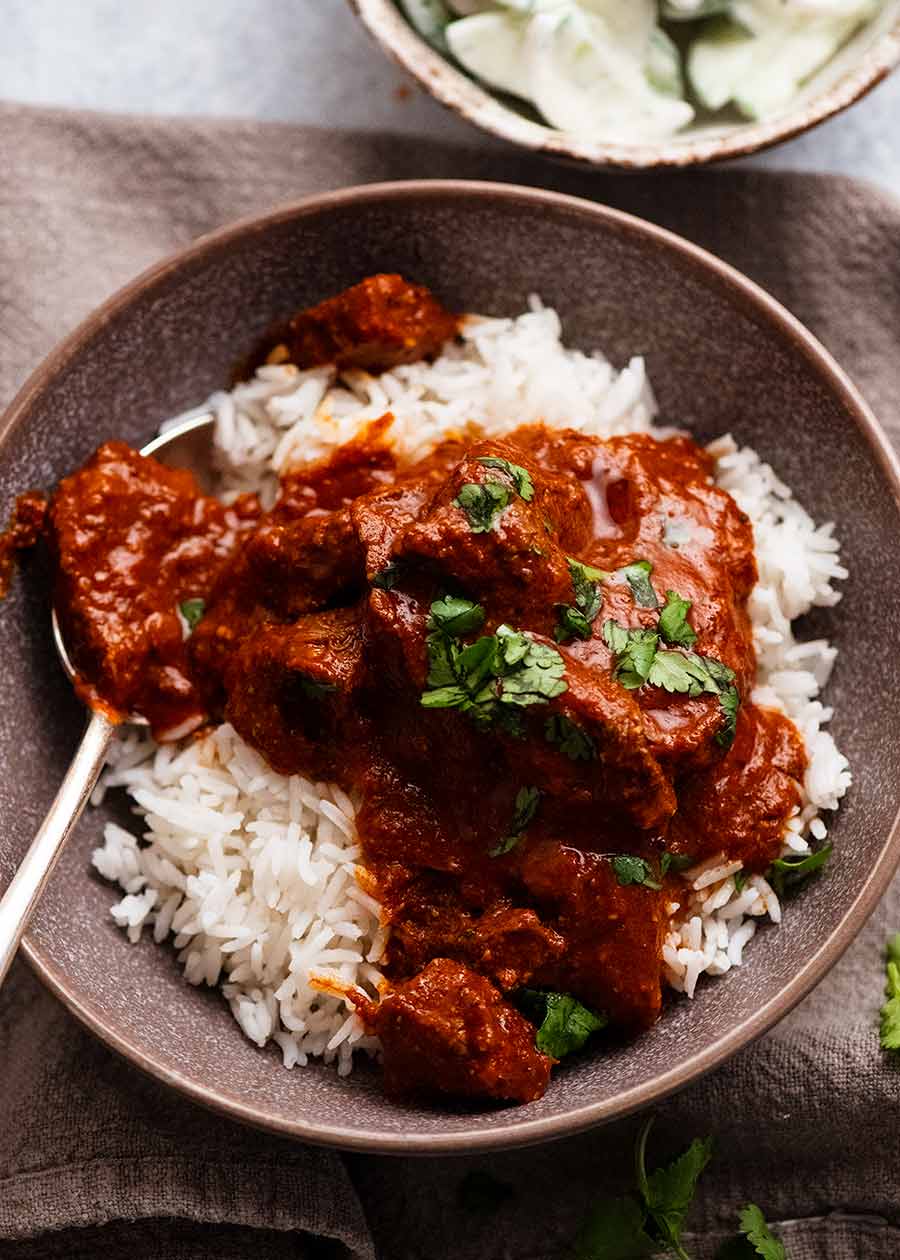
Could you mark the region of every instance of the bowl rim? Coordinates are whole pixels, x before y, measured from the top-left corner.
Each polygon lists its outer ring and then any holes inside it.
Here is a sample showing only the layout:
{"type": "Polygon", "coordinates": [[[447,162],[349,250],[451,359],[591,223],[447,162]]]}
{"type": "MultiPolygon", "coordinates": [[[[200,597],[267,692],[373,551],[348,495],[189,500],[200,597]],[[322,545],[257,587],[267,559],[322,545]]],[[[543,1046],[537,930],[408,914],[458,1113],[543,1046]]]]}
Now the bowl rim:
{"type": "Polygon", "coordinates": [[[595,167],[633,171],[675,169],[716,163],[761,152],[812,129],[865,96],[900,64],[900,10],[891,26],[837,82],[794,112],[773,120],[747,123],[728,135],[628,144],[583,139],[524,117],[432,48],[404,18],[393,0],[347,0],[361,22],[381,48],[443,106],[484,132],[537,154],[595,167]]]}
{"type": "MultiPolygon", "coordinates": [[[[445,1135],[387,1132],[272,1117],[259,1106],[227,1095],[171,1067],[117,1029],[113,1018],[84,996],[29,932],[23,939],[22,952],[45,986],[100,1040],[142,1070],[202,1106],[256,1128],[309,1143],[360,1152],[441,1155],[514,1148],[566,1137],[649,1106],[699,1079],[767,1031],[809,993],[850,945],[881,897],[900,861],[900,808],[876,858],[837,926],[773,997],[687,1061],[610,1099],[581,1104],[554,1115],[484,1130],[474,1115],[472,1125],[445,1135]]],[[[244,218],[197,238],[194,242],[150,266],[100,304],[36,367],[0,419],[0,448],[10,428],[25,421],[49,385],[77,359],[83,347],[122,312],[187,265],[289,221],[354,207],[416,201],[465,200],[563,212],[669,251],[779,331],[831,387],[871,449],[900,512],[900,461],[868,405],[833,357],[792,314],[752,280],[702,248],[673,233],[628,213],[566,194],[518,185],[460,180],[415,180],[355,186],[315,195],[244,218]]]]}

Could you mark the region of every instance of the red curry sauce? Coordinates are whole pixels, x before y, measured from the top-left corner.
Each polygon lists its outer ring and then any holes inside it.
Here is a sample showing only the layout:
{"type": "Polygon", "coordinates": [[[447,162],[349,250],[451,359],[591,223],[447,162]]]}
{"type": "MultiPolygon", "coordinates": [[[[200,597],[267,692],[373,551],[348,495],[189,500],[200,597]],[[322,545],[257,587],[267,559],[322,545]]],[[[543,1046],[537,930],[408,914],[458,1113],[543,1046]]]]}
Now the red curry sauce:
{"type": "MultiPolygon", "coordinates": [[[[634,435],[602,441],[573,432],[523,427],[504,439],[445,443],[415,465],[398,467],[385,444],[382,424],[322,466],[286,477],[280,502],[266,514],[250,499],[229,508],[201,495],[192,479],[112,442],[59,487],[51,509],[51,535],[58,556],[60,609],[81,667],[107,703],[148,714],[158,735],[208,717],[228,720],[280,772],[332,778],[363,796],[359,825],[369,887],[378,895],[392,929],[384,965],[391,987],[380,1004],[360,1003],[362,1016],[383,1041],[387,1086],[526,1101],[545,1091],[553,1061],[535,1047],[533,1028],[515,1006],[522,987],[567,993],[631,1032],[651,1026],[661,1009],[661,947],[672,880],[623,883],[612,860],[619,854],[641,857],[658,877],[664,850],[698,860],[722,852],[762,871],[777,854],[805,764],[801,738],[787,718],[749,703],[756,665],[746,604],[756,577],[751,526],[729,495],[713,485],[711,459],[689,438],[634,435]],[[435,682],[442,631],[435,628],[433,604],[448,594],[480,607],[483,623],[458,637],[459,651],[483,639],[533,646],[558,667],[563,687],[531,703],[505,708],[513,684],[493,678],[484,711],[422,704],[435,682]],[[689,603],[690,652],[716,663],[741,702],[732,734],[719,694],[688,695],[663,685],[625,686],[604,626],[659,633],[660,607],[647,607],[621,572],[636,561],[647,561],[652,602],[662,606],[670,590],[689,603]],[[600,601],[583,637],[556,635],[561,611],[576,600],[573,560],[595,572],[600,601]],[[507,501],[488,529],[476,529],[461,501],[490,483],[504,487],[507,501]],[[199,596],[206,612],[187,639],[176,606],[199,596]],[[526,788],[536,801],[532,817],[511,837],[519,794],[526,788]]],[[[301,366],[329,357],[381,367],[435,352],[457,325],[427,292],[390,277],[374,279],[293,319],[287,352],[301,366]]]]}

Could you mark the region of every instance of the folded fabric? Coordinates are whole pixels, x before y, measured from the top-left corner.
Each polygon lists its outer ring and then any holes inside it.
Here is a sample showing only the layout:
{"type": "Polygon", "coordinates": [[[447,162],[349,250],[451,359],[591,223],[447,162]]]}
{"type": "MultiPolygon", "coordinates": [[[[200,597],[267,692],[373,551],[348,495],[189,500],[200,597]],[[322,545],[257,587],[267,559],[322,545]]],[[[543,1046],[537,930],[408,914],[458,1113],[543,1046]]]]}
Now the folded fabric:
{"type": "MultiPolygon", "coordinates": [[[[271,124],[127,119],[0,106],[0,406],[42,357],[94,304],[154,259],[230,219],[317,191],[354,183],[403,178],[477,178],[543,185],[613,204],[671,228],[726,258],[770,290],[818,334],[862,389],[888,429],[900,440],[895,401],[900,394],[900,207],[874,188],[832,177],[734,170],[649,177],[583,173],[514,154],[271,124]]],[[[563,1256],[591,1199],[626,1185],[636,1122],[626,1121],[551,1146],[463,1160],[344,1157],[256,1134],[201,1111],[118,1060],[73,1021],[19,964],[0,996],[0,1258],[87,1257],[321,1257],[548,1260],[563,1256]],[[488,1171],[510,1188],[495,1211],[473,1210],[459,1188],[472,1170],[488,1171]]],[[[695,1135],[715,1134],[718,1149],[697,1196],[686,1244],[694,1257],[709,1258],[734,1227],[739,1205],[752,1198],[778,1223],[792,1260],[879,1260],[900,1255],[900,1074],[877,1049],[883,939],[900,925],[900,885],[895,885],[849,952],[812,996],[766,1038],[660,1109],[652,1146],[662,1160],[695,1135]]]]}

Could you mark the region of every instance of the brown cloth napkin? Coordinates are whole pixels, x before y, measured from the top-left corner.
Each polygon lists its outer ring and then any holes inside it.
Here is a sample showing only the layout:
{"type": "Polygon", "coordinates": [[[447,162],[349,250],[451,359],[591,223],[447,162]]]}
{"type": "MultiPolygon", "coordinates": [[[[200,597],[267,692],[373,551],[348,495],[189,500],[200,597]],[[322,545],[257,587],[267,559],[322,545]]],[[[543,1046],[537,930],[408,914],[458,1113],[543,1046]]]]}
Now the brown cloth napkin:
{"type": "MultiPolygon", "coordinates": [[[[540,184],[604,201],[662,223],[718,253],[763,284],[815,331],[854,378],[899,441],[900,207],[873,188],[830,177],[737,170],[658,177],[616,177],[575,172],[510,153],[482,153],[417,141],[268,124],[124,119],[0,106],[0,406],[59,338],[98,301],[152,260],[229,219],[319,190],[380,179],[462,177],[540,184]]],[[[20,964],[0,994],[0,1258],[95,1257],[166,1260],[347,1256],[360,1260],[555,1260],[566,1255],[578,1222],[595,1195],[616,1192],[627,1182],[636,1121],[628,1121],[550,1146],[463,1160],[345,1157],[262,1136],[202,1112],[129,1067],[81,1030],[20,964]],[[459,1195],[460,1182],[473,1169],[488,1171],[511,1187],[512,1195],[493,1212],[472,1210],[459,1195]]],[[[686,1242],[693,1257],[708,1260],[734,1227],[739,1204],[754,1199],[778,1225],[792,1260],[895,1260],[900,1254],[900,1070],[877,1049],[883,939],[900,925],[900,885],[895,886],[844,959],[808,1000],[767,1037],[660,1109],[652,1146],[662,1159],[696,1135],[715,1134],[718,1154],[702,1180],[686,1242]]],[[[887,627],[885,669],[897,632],[887,627]]]]}

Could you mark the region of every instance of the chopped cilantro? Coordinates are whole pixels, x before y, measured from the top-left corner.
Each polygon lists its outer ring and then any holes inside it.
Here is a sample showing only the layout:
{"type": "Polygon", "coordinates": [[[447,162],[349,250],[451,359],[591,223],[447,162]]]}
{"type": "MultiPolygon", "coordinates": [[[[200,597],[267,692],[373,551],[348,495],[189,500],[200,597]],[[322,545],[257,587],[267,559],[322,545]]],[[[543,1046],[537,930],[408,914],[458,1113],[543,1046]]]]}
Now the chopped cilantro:
{"type": "Polygon", "coordinates": [[[606,1026],[608,1019],[604,1014],[592,1012],[570,995],[554,992],[525,989],[519,993],[519,1000],[528,1018],[539,1025],[536,1033],[535,1042],[537,1049],[558,1060],[582,1047],[590,1035],[606,1026]]]}
{"type": "Polygon", "coordinates": [[[760,1209],[755,1204],[749,1203],[740,1210],[739,1227],[742,1237],[729,1241],[718,1250],[716,1260],[755,1260],[760,1257],[764,1260],[787,1260],[787,1253],[782,1243],[773,1236],[760,1209]]]}
{"type": "Polygon", "coordinates": [[[511,478],[515,490],[525,502],[530,502],[534,495],[534,487],[532,479],[527,470],[520,466],[498,457],[478,457],[477,462],[485,467],[503,471],[511,478]]]}
{"type": "Polygon", "coordinates": [[[736,732],[737,716],[740,705],[740,695],[735,685],[729,684],[719,694],[719,700],[725,719],[721,727],[715,736],[716,742],[722,747],[728,749],[734,740],[736,732]]]}
{"type": "Polygon", "coordinates": [[[670,870],[674,873],[679,873],[689,868],[695,864],[696,858],[690,855],[679,854],[666,850],[661,854],[660,866],[662,875],[666,875],[670,870]]]}
{"type": "Polygon", "coordinates": [[[515,1191],[511,1185],[495,1177],[488,1171],[475,1169],[466,1173],[457,1187],[457,1202],[464,1211],[474,1214],[482,1215],[493,1214],[506,1202],[514,1197],[515,1191]]]}
{"type": "Polygon", "coordinates": [[[371,585],[377,589],[388,591],[393,590],[399,578],[401,570],[399,564],[395,562],[391,562],[383,569],[374,575],[371,581],[371,585]]]}
{"type": "Polygon", "coordinates": [[[661,1244],[673,1250],[677,1256],[686,1258],[686,1253],[680,1243],[681,1231],[700,1176],[711,1158],[712,1150],[712,1139],[696,1140],[669,1166],[658,1168],[648,1175],[645,1166],[646,1144],[652,1124],[652,1119],[645,1124],[638,1141],[635,1164],[639,1191],[655,1236],[661,1244]]]}
{"type": "Polygon", "coordinates": [[[577,724],[562,714],[554,714],[547,718],[544,730],[546,741],[559,747],[560,751],[572,761],[597,759],[596,746],[592,737],[577,724]]]}
{"type": "Polygon", "coordinates": [[[828,860],[832,851],[832,846],[828,844],[818,851],[804,855],[799,855],[775,859],[768,872],[769,881],[779,898],[791,893],[812,874],[822,868],[828,860]]]}
{"type": "Polygon", "coordinates": [[[571,558],[567,558],[568,565],[575,595],[575,605],[557,605],[558,621],[553,635],[559,643],[574,637],[585,639],[591,638],[591,624],[598,614],[601,604],[601,596],[599,584],[607,576],[603,571],[584,564],[571,558]]]}
{"type": "Polygon", "coordinates": [[[718,697],[724,720],[714,739],[724,748],[728,748],[734,740],[740,696],[734,682],[735,672],[718,660],[688,651],[659,649],[659,635],[653,630],[623,627],[612,619],[603,623],[603,638],[616,655],[615,676],[626,689],[636,689],[647,683],[675,693],[683,693],[693,697],[707,692],[718,697]]]}
{"type": "Polygon", "coordinates": [[[654,631],[640,628],[626,628],[611,619],[603,623],[602,631],[605,642],[616,655],[615,676],[624,687],[631,690],[639,688],[647,681],[658,648],[658,636],[654,631]]]}
{"type": "MultiPolygon", "coordinates": [[[[458,708],[481,728],[496,722],[514,734],[521,734],[521,724],[517,709],[537,704],[544,704],[566,691],[565,664],[557,649],[537,642],[529,635],[502,624],[493,635],[483,636],[468,646],[441,630],[434,631],[427,638],[428,666],[427,687],[419,701],[425,708],[458,708]]],[[[431,610],[433,622],[439,625],[443,612],[434,612],[438,606],[445,607],[445,601],[436,601],[431,610]]],[[[468,610],[463,617],[463,624],[473,616],[468,610]]]]}
{"type": "Polygon", "coordinates": [[[576,608],[570,605],[557,605],[558,620],[554,630],[554,637],[558,643],[563,643],[574,638],[589,640],[592,632],[590,619],[576,608]]]}
{"type": "Polygon", "coordinates": [[[189,633],[192,633],[203,616],[205,611],[205,600],[201,598],[191,598],[184,601],[179,604],[179,611],[187,624],[189,633]]]}
{"type": "Polygon", "coordinates": [[[304,674],[297,674],[296,680],[302,692],[307,698],[319,701],[337,690],[336,685],[315,680],[304,674]]]}
{"type": "Polygon", "coordinates": [[[484,483],[467,483],[462,486],[458,495],[453,504],[461,509],[466,516],[473,533],[487,532],[493,528],[510,501],[510,489],[499,481],[488,481],[484,483]]]}
{"type": "Polygon", "coordinates": [[[734,873],[733,879],[735,890],[739,895],[742,892],[746,884],[747,876],[743,870],[740,870],[734,873]]]}
{"type": "Polygon", "coordinates": [[[880,1014],[880,1043],[882,1048],[888,1050],[900,1050],[900,932],[888,940],[886,948],[886,985],[885,992],[887,1000],[882,1006],[880,1014]]]}
{"type": "Polygon", "coordinates": [[[659,602],[650,580],[652,565],[649,561],[641,560],[632,563],[621,570],[631,589],[634,600],[639,607],[653,609],[659,609],[659,602]]]}
{"type": "Polygon", "coordinates": [[[674,591],[668,589],[665,605],[660,613],[659,622],[659,631],[663,640],[670,645],[692,648],[698,636],[687,621],[687,615],[692,605],[692,601],[681,597],[674,591]]]}
{"type": "Polygon", "coordinates": [[[661,889],[661,884],[653,878],[653,873],[649,864],[642,858],[632,855],[615,855],[612,859],[612,864],[618,883],[622,886],[628,886],[634,884],[641,885],[653,890],[661,889]]]}
{"type": "Polygon", "coordinates": [[[444,596],[432,603],[428,623],[428,630],[439,630],[452,637],[460,637],[480,629],[484,622],[485,616],[482,606],[464,598],[452,596],[444,596]]]}
{"type": "Polygon", "coordinates": [[[515,801],[515,809],[508,834],[501,839],[498,844],[489,850],[489,856],[494,857],[501,856],[512,850],[524,837],[526,829],[534,817],[540,800],[540,790],[535,787],[524,787],[518,791],[515,801]]]}

